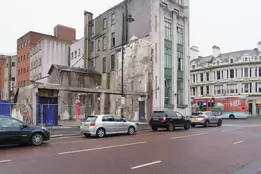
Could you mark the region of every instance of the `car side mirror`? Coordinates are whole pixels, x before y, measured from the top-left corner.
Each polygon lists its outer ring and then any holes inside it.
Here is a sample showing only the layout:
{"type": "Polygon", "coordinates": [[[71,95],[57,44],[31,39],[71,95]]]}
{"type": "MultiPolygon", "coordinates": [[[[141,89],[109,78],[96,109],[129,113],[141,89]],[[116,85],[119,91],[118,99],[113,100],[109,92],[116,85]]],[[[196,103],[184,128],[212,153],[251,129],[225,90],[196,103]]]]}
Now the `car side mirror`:
{"type": "Polygon", "coordinates": [[[28,126],[24,124],[20,126],[21,129],[28,128],[28,126]]]}

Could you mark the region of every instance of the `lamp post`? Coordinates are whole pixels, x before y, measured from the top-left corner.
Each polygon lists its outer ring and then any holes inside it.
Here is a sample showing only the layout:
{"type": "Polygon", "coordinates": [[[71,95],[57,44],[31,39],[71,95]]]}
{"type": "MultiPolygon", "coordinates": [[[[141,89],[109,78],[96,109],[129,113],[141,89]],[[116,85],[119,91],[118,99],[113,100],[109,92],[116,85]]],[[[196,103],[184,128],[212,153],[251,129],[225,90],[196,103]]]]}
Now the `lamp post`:
{"type": "Polygon", "coordinates": [[[127,13],[126,17],[123,12],[122,19],[122,50],[121,48],[122,52],[122,71],[121,88],[121,92],[122,96],[121,103],[122,104],[121,111],[121,117],[124,118],[124,105],[125,101],[124,94],[124,47],[125,43],[127,43],[128,39],[128,23],[130,23],[134,21],[134,20],[131,14],[128,15],[127,10],[127,4],[125,4],[126,6],[126,15],[127,13]],[[126,29],[126,33],[125,34],[125,29],[126,29]],[[126,26],[126,28],[124,27],[126,26]],[[125,40],[126,37],[126,41],[125,40]],[[126,25],[125,24],[126,22],[126,25]]]}

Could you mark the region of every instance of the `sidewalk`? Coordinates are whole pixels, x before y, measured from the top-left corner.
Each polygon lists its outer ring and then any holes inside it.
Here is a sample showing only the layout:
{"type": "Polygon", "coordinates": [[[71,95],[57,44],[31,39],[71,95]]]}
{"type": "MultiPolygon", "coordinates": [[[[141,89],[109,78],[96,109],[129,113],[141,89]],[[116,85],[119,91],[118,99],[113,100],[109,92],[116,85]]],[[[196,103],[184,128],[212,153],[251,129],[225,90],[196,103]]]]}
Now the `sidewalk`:
{"type": "MultiPolygon", "coordinates": [[[[81,135],[80,132],[80,126],[74,125],[76,126],[62,126],[50,127],[49,129],[51,133],[51,138],[63,137],[72,136],[77,136],[81,135]]],[[[149,130],[151,129],[148,123],[136,123],[138,127],[138,131],[149,130]]]]}

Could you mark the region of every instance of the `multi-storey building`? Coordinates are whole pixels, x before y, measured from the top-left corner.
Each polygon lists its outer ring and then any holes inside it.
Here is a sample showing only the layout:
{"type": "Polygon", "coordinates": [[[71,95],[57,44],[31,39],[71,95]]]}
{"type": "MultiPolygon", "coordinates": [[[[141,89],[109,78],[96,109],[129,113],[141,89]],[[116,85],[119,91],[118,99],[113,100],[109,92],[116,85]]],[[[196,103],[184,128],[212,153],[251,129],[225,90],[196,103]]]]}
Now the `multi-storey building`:
{"type": "Polygon", "coordinates": [[[211,47],[213,52],[211,56],[203,57],[197,57],[196,54],[198,51],[196,47],[192,47],[192,55],[190,64],[191,80],[191,97],[208,96],[212,96],[237,95],[249,95],[249,112],[253,115],[260,115],[261,113],[261,98],[261,81],[260,83],[261,75],[261,42],[259,42],[257,48],[250,50],[242,50],[233,52],[225,53],[221,53],[219,47],[215,46],[211,47]]]}
{"type": "Polygon", "coordinates": [[[84,38],[80,38],[82,39],[78,40],[70,45],[70,65],[71,67],[75,67],[84,68],[84,38]]]}
{"type": "Polygon", "coordinates": [[[76,30],[69,27],[66,27],[61,25],[57,25],[54,29],[54,36],[44,34],[31,31],[26,34],[17,40],[17,80],[16,82],[18,87],[24,86],[25,85],[29,82],[30,76],[30,61],[29,57],[30,51],[30,46],[34,45],[40,40],[43,38],[65,41],[70,42],[74,40],[75,40],[75,36],[76,30]]]}
{"type": "MultiPolygon", "coordinates": [[[[145,38],[153,44],[154,53],[153,68],[153,109],[175,109],[185,114],[189,114],[190,105],[189,86],[189,0],[124,0],[123,2],[113,7],[94,19],[92,13],[85,11],[85,55],[86,57],[85,66],[89,65],[89,67],[103,73],[103,77],[108,73],[113,72],[117,63],[115,60],[115,54],[121,51],[121,45],[126,43],[133,35],[139,38],[145,38]]],[[[103,83],[103,87],[107,86],[103,83]]]]}
{"type": "Polygon", "coordinates": [[[16,83],[15,85],[16,77],[16,73],[17,57],[15,56],[6,56],[5,63],[4,80],[4,100],[13,100],[15,91],[16,91],[16,83]]]}
{"type": "Polygon", "coordinates": [[[4,77],[5,63],[5,57],[4,55],[0,55],[0,100],[3,100],[4,94],[4,77]]]}
{"type": "Polygon", "coordinates": [[[30,80],[45,83],[47,83],[48,72],[52,64],[55,64],[69,66],[69,48],[70,44],[68,42],[64,42],[51,39],[42,39],[35,44],[36,45],[31,46],[30,53],[30,63],[31,61],[30,70],[30,80]]]}

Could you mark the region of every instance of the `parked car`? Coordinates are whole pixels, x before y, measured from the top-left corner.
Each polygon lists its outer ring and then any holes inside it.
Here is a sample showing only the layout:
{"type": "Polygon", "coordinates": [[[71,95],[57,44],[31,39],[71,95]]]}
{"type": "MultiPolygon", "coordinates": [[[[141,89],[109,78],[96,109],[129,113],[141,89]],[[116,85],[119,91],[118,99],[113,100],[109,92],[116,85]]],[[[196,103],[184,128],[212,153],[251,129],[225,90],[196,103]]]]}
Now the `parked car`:
{"type": "Polygon", "coordinates": [[[209,125],[214,124],[216,124],[218,126],[222,126],[222,117],[218,115],[216,115],[210,111],[206,111],[206,112],[193,113],[191,117],[190,116],[191,122],[191,126],[194,127],[197,125],[204,125],[205,127],[209,127],[209,125]]]}
{"type": "Polygon", "coordinates": [[[85,135],[86,137],[91,136],[96,136],[100,138],[102,138],[107,135],[118,134],[125,134],[134,135],[137,131],[137,125],[134,123],[127,121],[120,116],[114,115],[94,115],[92,116],[88,116],[87,118],[82,124],[80,128],[81,134],[85,135]]]}
{"type": "Polygon", "coordinates": [[[174,111],[153,111],[152,118],[151,118],[149,123],[153,131],[157,131],[159,127],[160,128],[165,128],[169,131],[173,131],[176,127],[184,127],[185,131],[186,130],[190,129],[190,121],[188,117],[188,120],[185,116],[178,112],[174,111]]]}
{"type": "Polygon", "coordinates": [[[46,141],[50,139],[50,133],[47,128],[35,126],[28,125],[19,120],[16,119],[8,116],[0,116],[0,143],[1,145],[18,144],[31,144],[37,146],[41,145],[44,141],[46,141]]]}

